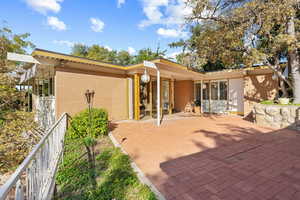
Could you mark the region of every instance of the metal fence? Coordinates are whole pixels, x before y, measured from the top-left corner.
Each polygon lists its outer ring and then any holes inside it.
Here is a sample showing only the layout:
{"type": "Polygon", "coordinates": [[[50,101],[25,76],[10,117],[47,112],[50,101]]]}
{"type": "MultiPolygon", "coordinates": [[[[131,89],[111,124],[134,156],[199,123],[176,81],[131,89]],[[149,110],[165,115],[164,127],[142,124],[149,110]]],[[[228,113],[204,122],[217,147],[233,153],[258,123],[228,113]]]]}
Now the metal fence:
{"type": "Polygon", "coordinates": [[[56,123],[49,129],[45,135],[41,140],[34,148],[12,175],[9,179],[4,185],[0,187],[0,200],[8,200],[12,199],[21,200],[46,200],[51,199],[53,194],[55,183],[55,175],[60,161],[63,153],[64,142],[64,138],[67,128],[68,116],[65,112],[56,123]]]}

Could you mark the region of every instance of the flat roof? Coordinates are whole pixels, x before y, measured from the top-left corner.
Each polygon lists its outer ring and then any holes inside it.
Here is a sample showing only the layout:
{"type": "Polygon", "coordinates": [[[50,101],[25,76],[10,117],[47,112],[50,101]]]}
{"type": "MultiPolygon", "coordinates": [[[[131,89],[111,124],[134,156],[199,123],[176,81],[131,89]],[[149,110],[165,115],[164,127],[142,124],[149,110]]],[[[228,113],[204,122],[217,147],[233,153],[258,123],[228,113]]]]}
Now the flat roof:
{"type": "MultiPolygon", "coordinates": [[[[101,61],[82,57],[67,54],[46,50],[37,48],[32,52],[32,56],[39,56],[46,57],[59,60],[63,60],[80,63],[94,65],[104,67],[112,68],[129,71],[130,70],[142,67],[145,65],[142,63],[124,66],[124,65],[115,64],[101,61]]],[[[215,71],[205,72],[201,72],[188,68],[188,67],[170,60],[163,58],[157,58],[159,59],[150,60],[152,61],[150,62],[163,64],[174,67],[179,68],[186,71],[197,73],[204,75],[205,74],[210,75],[214,74],[227,73],[242,71],[250,71],[258,69],[268,69],[268,67],[266,66],[261,65],[263,66],[248,67],[232,69],[227,69],[215,71]]]]}

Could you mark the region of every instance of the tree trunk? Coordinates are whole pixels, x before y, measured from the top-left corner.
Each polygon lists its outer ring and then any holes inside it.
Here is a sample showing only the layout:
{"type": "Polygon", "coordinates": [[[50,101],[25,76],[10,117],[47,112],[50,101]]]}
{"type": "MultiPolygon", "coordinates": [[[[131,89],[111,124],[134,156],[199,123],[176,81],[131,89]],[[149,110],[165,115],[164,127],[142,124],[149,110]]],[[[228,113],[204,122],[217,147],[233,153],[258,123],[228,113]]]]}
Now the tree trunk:
{"type": "Polygon", "coordinates": [[[279,79],[280,83],[280,89],[282,92],[282,96],[280,96],[284,98],[288,97],[288,94],[286,86],[284,81],[279,79]]]}
{"type": "MultiPolygon", "coordinates": [[[[293,85],[293,89],[294,103],[300,103],[300,70],[299,57],[298,52],[296,47],[290,47],[289,51],[288,52],[288,60],[291,67],[291,74],[293,85]]],[[[295,18],[291,18],[288,23],[287,26],[287,33],[294,38],[296,38],[294,19],[295,18]]]]}
{"type": "Polygon", "coordinates": [[[95,167],[95,162],[94,162],[92,150],[91,151],[90,147],[86,146],[85,145],[88,156],[89,167],[91,171],[90,172],[90,176],[92,185],[94,188],[95,189],[97,184],[96,180],[95,167]]]}

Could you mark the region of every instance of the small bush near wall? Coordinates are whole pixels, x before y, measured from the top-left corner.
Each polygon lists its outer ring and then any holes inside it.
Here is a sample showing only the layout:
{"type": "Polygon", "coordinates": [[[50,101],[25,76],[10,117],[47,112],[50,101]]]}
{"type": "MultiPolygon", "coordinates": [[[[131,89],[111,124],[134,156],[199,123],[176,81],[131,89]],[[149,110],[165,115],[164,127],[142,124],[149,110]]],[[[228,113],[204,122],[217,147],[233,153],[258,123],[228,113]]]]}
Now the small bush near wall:
{"type": "Polygon", "coordinates": [[[91,137],[97,137],[100,135],[107,135],[108,133],[108,114],[106,110],[93,108],[90,112],[91,114],[91,120],[89,114],[89,110],[87,109],[81,112],[73,117],[70,126],[69,133],[72,138],[87,137],[89,133],[91,137]],[[90,130],[88,129],[91,128],[90,130]]]}

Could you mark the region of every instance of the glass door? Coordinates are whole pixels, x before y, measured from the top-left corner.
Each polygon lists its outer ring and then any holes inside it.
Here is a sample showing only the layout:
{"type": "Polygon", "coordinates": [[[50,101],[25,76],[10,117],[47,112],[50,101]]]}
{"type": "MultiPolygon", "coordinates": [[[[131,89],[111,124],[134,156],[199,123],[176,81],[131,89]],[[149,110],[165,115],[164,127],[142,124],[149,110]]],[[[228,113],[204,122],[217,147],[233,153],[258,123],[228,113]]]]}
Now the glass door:
{"type": "MultiPolygon", "coordinates": [[[[203,112],[210,113],[226,113],[228,110],[228,82],[226,81],[212,81],[210,82],[205,82],[204,81],[202,90],[203,94],[203,104],[202,106],[203,112]]],[[[197,95],[197,90],[196,93],[197,95]]]]}
{"type": "Polygon", "coordinates": [[[219,99],[219,95],[218,97],[219,91],[219,82],[215,81],[210,83],[211,92],[210,105],[210,112],[213,113],[218,113],[219,109],[218,111],[219,107],[218,109],[219,105],[218,107],[219,101],[218,103],[219,99]]]}

